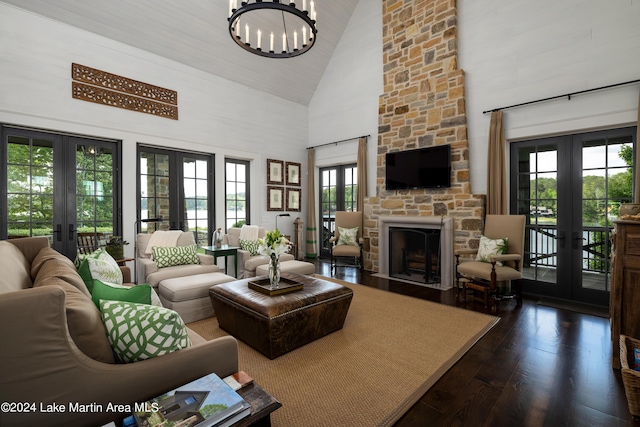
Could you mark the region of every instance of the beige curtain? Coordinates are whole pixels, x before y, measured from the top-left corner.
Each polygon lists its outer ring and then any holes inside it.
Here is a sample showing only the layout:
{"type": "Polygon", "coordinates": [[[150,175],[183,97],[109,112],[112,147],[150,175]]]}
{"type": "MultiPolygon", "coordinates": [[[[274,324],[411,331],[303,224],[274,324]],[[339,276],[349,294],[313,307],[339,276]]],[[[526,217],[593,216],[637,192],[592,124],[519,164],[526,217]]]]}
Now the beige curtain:
{"type": "Polygon", "coordinates": [[[634,184],[634,197],[633,199],[634,203],[640,203],[640,172],[637,170],[640,166],[640,96],[639,94],[638,109],[637,134],[635,152],[635,157],[634,184]]]}
{"type": "Polygon", "coordinates": [[[357,180],[358,184],[357,191],[357,211],[364,211],[364,201],[367,196],[367,137],[361,137],[359,140],[357,158],[357,180]]]}
{"type": "Polygon", "coordinates": [[[317,241],[317,224],[316,215],[317,215],[315,199],[315,153],[313,147],[308,150],[307,179],[307,218],[306,241],[306,258],[317,258],[318,254],[317,241]]]}
{"type": "Polygon", "coordinates": [[[503,111],[494,111],[491,116],[488,149],[487,176],[487,214],[508,214],[506,186],[507,178],[505,145],[503,121],[503,111]]]}

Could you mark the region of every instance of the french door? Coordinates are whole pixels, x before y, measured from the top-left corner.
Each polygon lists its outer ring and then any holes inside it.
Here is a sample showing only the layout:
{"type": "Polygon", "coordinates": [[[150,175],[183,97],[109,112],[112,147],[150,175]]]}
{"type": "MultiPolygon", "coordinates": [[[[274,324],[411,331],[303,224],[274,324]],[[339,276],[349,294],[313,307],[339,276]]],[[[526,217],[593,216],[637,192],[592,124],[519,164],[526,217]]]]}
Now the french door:
{"type": "Polygon", "coordinates": [[[213,228],[213,202],[214,198],[213,155],[207,154],[179,152],[148,147],[139,147],[139,186],[138,231],[149,232],[159,229],[165,230],[174,229],[194,232],[197,244],[201,246],[209,245],[213,228]]]}
{"type": "Polygon", "coordinates": [[[525,256],[523,263],[523,291],[535,294],[605,306],[609,300],[610,234],[613,228],[612,221],[618,218],[619,205],[632,201],[633,161],[636,127],[513,143],[511,147],[511,213],[526,215],[525,256]]]}
{"type": "Polygon", "coordinates": [[[2,186],[2,227],[0,234],[2,239],[32,236],[48,236],[52,247],[71,259],[75,259],[81,241],[91,241],[91,250],[103,245],[113,234],[121,234],[119,186],[119,147],[117,142],[10,127],[2,127],[3,181],[7,184],[2,186]]]}
{"type": "Polygon", "coordinates": [[[320,169],[320,200],[319,204],[322,221],[322,226],[320,232],[320,256],[328,257],[331,253],[331,246],[329,239],[333,236],[335,229],[335,215],[336,211],[357,211],[357,167],[353,164],[328,167],[320,169]]]}

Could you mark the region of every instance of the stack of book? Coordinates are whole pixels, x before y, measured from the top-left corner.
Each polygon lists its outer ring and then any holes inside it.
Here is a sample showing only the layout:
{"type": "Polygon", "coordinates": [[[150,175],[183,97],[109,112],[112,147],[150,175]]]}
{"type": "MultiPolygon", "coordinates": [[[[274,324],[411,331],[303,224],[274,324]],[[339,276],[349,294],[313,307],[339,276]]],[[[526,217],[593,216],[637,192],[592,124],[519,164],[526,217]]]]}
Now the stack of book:
{"type": "Polygon", "coordinates": [[[134,417],[138,427],[172,426],[191,427],[224,427],[229,426],[250,415],[250,405],[220,377],[212,373],[168,392],[147,402],[145,410],[134,413],[134,417]]]}

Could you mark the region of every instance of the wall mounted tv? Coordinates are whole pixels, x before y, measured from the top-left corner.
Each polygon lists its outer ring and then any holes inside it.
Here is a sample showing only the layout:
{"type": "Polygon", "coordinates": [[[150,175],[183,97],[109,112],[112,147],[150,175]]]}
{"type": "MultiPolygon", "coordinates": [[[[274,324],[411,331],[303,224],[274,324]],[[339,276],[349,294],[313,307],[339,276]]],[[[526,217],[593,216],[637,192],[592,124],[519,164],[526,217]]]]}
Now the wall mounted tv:
{"type": "Polygon", "coordinates": [[[405,151],[391,152],[386,154],[386,190],[410,189],[427,188],[445,188],[451,186],[451,145],[437,146],[405,151]]]}

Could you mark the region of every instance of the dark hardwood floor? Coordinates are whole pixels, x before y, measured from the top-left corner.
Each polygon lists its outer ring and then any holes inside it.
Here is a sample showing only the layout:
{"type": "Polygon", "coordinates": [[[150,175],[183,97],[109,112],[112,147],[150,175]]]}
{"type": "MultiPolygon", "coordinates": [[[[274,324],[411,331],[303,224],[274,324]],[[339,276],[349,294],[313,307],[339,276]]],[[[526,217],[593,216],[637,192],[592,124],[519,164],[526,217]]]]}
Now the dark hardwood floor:
{"type": "MultiPolygon", "coordinates": [[[[500,304],[496,313],[502,320],[470,350],[396,423],[395,427],[452,426],[640,426],[640,421],[634,421],[629,413],[620,372],[611,368],[610,324],[606,318],[538,305],[538,299],[524,297],[522,308],[516,308],[515,301],[500,304]]],[[[359,272],[357,268],[340,267],[333,277],[353,283],[357,283],[440,303],[491,314],[480,303],[456,301],[454,290],[444,292],[420,286],[374,277],[368,272],[359,272]]],[[[318,259],[316,273],[331,277],[329,262],[318,259]]]]}

